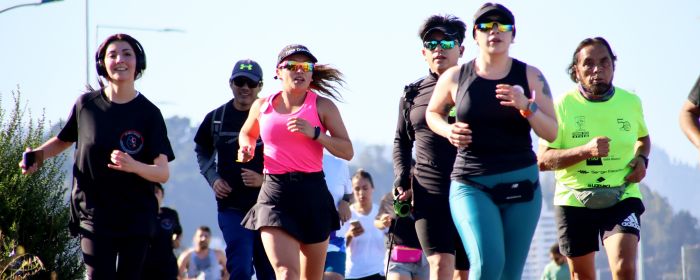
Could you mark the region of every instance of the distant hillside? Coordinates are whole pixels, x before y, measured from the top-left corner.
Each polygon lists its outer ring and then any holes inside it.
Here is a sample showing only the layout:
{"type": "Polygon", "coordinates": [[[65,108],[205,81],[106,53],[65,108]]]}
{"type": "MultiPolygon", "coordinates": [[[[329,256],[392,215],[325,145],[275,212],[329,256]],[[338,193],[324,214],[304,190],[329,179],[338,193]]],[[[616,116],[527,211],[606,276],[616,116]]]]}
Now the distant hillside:
{"type": "Polygon", "coordinates": [[[682,210],[686,210],[696,217],[700,217],[700,177],[700,169],[697,165],[691,166],[670,159],[668,155],[663,149],[653,146],[650,156],[650,164],[647,176],[643,182],[647,184],[652,190],[667,198],[675,211],[682,210]]]}

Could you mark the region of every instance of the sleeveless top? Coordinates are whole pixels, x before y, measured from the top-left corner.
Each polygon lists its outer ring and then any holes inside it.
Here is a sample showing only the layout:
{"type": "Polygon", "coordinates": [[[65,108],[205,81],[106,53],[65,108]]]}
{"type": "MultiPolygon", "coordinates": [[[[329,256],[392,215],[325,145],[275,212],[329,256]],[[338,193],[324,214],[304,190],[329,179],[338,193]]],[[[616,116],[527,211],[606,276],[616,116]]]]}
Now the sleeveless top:
{"type": "MultiPolygon", "coordinates": [[[[468,124],[472,132],[472,142],[467,147],[459,149],[451,177],[455,180],[464,182],[461,178],[495,174],[526,167],[536,163],[536,156],[532,149],[532,141],[530,135],[531,128],[527,119],[521,116],[517,108],[500,105],[500,100],[496,98],[496,85],[501,84],[519,85],[523,87],[526,96],[531,99],[531,95],[526,73],[527,64],[512,58],[512,65],[510,71],[503,79],[491,80],[477,76],[467,88],[462,88],[467,79],[460,79],[456,100],[456,105],[457,120],[468,124]]],[[[468,73],[461,73],[460,77],[466,77],[468,73]]],[[[462,72],[466,71],[466,67],[462,67],[462,72]]],[[[475,63],[474,59],[467,63],[475,63]]]]}
{"type": "Polygon", "coordinates": [[[199,277],[203,276],[205,277],[201,279],[209,280],[221,280],[222,273],[220,264],[218,262],[215,254],[213,249],[209,249],[209,254],[203,259],[198,258],[196,252],[192,252],[190,261],[188,266],[187,275],[190,278],[195,278],[200,279],[199,277]]]}
{"type": "Polygon", "coordinates": [[[288,119],[292,117],[296,117],[304,119],[312,126],[317,126],[321,128],[321,133],[325,133],[326,129],[323,126],[318,115],[317,106],[317,94],[307,90],[305,99],[302,105],[297,111],[287,114],[283,114],[276,112],[272,102],[281,92],[272,95],[266,98],[264,105],[262,105],[259,119],[261,140],[265,143],[264,156],[264,173],[269,174],[281,174],[293,172],[304,172],[309,173],[322,171],[323,146],[319,142],[314,140],[299,132],[290,132],[287,128],[288,119]]]}

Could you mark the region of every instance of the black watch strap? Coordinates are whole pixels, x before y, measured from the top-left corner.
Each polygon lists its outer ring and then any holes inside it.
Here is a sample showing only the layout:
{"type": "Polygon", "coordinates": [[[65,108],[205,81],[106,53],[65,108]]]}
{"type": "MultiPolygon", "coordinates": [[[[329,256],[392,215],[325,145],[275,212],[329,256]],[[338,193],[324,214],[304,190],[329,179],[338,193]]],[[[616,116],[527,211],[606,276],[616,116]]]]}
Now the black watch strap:
{"type": "Polygon", "coordinates": [[[642,158],[644,162],[645,166],[645,168],[648,168],[649,161],[648,157],[642,154],[639,154],[638,157],[642,158]]]}

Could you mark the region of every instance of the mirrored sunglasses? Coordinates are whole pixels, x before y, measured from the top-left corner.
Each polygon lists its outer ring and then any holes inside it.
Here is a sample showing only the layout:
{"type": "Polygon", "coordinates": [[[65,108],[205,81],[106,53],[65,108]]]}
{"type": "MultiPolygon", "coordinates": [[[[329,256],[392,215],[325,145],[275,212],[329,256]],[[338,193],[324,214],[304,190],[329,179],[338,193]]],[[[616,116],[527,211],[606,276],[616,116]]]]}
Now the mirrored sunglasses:
{"type": "Polygon", "coordinates": [[[431,50],[435,50],[439,45],[443,50],[455,48],[456,44],[456,40],[438,40],[440,41],[434,40],[430,40],[428,41],[424,41],[423,44],[425,48],[431,50]]]}
{"type": "Polygon", "coordinates": [[[506,32],[513,31],[514,29],[514,25],[508,24],[504,24],[497,22],[490,22],[486,23],[479,23],[475,25],[475,29],[476,29],[483,32],[487,32],[492,30],[495,24],[496,27],[497,25],[497,30],[500,32],[506,32]]]}
{"type": "Polygon", "coordinates": [[[292,71],[296,71],[301,70],[304,72],[312,72],[314,68],[314,63],[310,62],[304,62],[288,61],[284,61],[278,65],[278,69],[286,69],[292,71]]]}

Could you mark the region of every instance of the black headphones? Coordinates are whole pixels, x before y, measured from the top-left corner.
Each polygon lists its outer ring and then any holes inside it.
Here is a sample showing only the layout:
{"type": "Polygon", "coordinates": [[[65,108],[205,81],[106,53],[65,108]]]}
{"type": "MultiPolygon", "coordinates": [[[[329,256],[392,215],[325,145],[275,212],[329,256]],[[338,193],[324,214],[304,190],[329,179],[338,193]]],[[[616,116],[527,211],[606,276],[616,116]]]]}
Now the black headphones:
{"type": "Polygon", "coordinates": [[[136,66],[135,79],[138,79],[146,68],[146,60],[145,53],[141,44],[135,39],[129,35],[120,33],[109,36],[98,48],[95,54],[96,68],[98,76],[108,77],[108,73],[104,64],[104,59],[106,54],[106,50],[109,44],[115,41],[124,41],[128,43],[134,50],[136,57],[136,66]]]}

